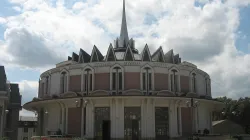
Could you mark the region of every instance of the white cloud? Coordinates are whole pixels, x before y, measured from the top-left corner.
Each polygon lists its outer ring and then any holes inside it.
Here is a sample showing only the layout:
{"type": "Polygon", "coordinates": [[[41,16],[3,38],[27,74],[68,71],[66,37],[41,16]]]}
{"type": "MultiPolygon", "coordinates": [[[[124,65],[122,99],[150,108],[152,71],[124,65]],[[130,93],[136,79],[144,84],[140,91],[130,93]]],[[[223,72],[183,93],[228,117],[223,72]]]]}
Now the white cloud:
{"type": "MultiPolygon", "coordinates": [[[[239,7],[248,5],[250,0],[242,0],[235,2],[235,0],[228,0],[224,2],[217,0],[198,0],[204,5],[201,7],[195,7],[195,0],[189,0],[185,1],[181,0],[164,0],[145,0],[141,1],[126,1],[128,29],[130,36],[133,35],[136,42],[136,48],[141,50],[147,42],[151,50],[156,50],[161,44],[165,52],[173,48],[175,53],[179,53],[183,60],[187,60],[195,63],[200,68],[208,72],[211,76],[214,96],[228,95],[232,97],[245,96],[250,92],[250,88],[247,84],[250,78],[250,73],[247,71],[250,67],[248,63],[250,58],[249,54],[243,54],[236,49],[235,44],[237,34],[237,30],[240,23],[239,7]],[[142,24],[149,13],[152,17],[156,19],[154,23],[150,25],[142,24]],[[158,38],[152,37],[152,34],[158,34],[158,38]]],[[[46,64],[48,68],[57,61],[65,59],[74,51],[78,52],[80,47],[86,50],[90,53],[94,44],[105,54],[107,50],[109,43],[115,39],[114,35],[119,35],[121,20],[122,1],[115,1],[109,0],[78,2],[74,3],[72,7],[66,9],[64,1],[60,1],[54,4],[49,0],[27,0],[20,2],[20,0],[11,0],[23,8],[22,14],[5,18],[7,29],[5,32],[5,39],[0,42],[6,53],[4,57],[0,55],[0,59],[19,65],[30,67],[42,67],[46,64]],[[58,54],[58,56],[51,55],[58,54]]]]}
{"type": "Polygon", "coordinates": [[[75,10],[79,10],[82,9],[87,8],[88,4],[86,3],[80,2],[76,2],[73,6],[72,8],[75,10]]]}
{"type": "Polygon", "coordinates": [[[21,7],[15,6],[11,8],[13,8],[13,9],[19,12],[23,9],[19,8],[21,7]]]}
{"type": "MultiPolygon", "coordinates": [[[[19,85],[19,89],[22,96],[22,104],[24,104],[30,101],[35,97],[37,97],[38,89],[38,82],[36,81],[28,81],[24,80],[18,83],[19,85]]],[[[24,109],[23,108],[20,112],[20,116],[34,116],[34,113],[26,110],[24,109]]]]}
{"type": "Polygon", "coordinates": [[[0,24],[5,24],[6,23],[6,19],[2,17],[0,17],[0,24]]]}

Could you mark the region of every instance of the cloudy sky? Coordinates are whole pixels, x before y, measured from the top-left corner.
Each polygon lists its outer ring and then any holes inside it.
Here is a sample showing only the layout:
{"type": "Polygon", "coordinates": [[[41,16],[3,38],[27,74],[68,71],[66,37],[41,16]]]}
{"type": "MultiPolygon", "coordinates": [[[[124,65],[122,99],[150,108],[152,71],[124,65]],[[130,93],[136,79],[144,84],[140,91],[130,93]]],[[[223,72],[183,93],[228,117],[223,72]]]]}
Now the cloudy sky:
{"type": "MultiPolygon", "coordinates": [[[[223,96],[228,96],[234,98],[249,96],[250,92],[250,16],[250,0],[126,0],[126,10],[129,36],[136,40],[136,47],[140,50],[144,47],[146,43],[150,46],[151,55],[161,45],[165,52],[173,48],[175,53],[179,53],[183,60],[192,62],[202,69],[209,73],[212,79],[212,91],[214,97],[223,96]]],[[[122,0],[1,0],[0,5],[0,65],[4,65],[6,69],[8,80],[18,83],[23,97],[22,102],[24,103],[30,101],[33,97],[37,96],[37,92],[39,75],[46,70],[55,66],[56,63],[66,60],[68,55],[73,52],[79,52],[80,47],[90,53],[94,44],[105,54],[109,45],[115,38],[119,36],[121,20],[122,4],[122,0]]],[[[23,110],[20,115],[29,115],[31,114],[23,110]]]]}

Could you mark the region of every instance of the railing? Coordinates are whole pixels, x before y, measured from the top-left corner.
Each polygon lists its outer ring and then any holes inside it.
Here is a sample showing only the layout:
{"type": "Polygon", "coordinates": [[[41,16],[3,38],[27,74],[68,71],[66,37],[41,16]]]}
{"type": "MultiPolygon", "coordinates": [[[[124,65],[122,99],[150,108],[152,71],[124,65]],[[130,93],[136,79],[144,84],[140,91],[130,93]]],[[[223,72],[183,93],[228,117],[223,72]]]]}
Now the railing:
{"type": "Polygon", "coordinates": [[[35,136],[31,137],[31,140],[88,140],[86,138],[74,137],[69,137],[58,135],[53,135],[51,136],[35,136]]]}

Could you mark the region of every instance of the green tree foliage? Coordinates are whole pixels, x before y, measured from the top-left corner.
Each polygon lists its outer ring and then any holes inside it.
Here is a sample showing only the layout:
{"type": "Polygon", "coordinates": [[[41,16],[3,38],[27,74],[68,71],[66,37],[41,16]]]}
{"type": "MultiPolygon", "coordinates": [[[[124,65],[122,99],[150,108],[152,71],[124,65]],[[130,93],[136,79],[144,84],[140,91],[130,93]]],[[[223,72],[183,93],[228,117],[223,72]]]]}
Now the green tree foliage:
{"type": "Polygon", "coordinates": [[[218,114],[218,113],[222,114],[218,116],[220,116],[220,119],[228,119],[237,123],[245,127],[249,127],[250,125],[250,98],[247,97],[243,98],[239,98],[238,100],[234,100],[230,98],[224,97],[220,97],[215,100],[217,100],[222,102],[225,103],[225,109],[220,112],[217,112],[217,116],[218,114]]]}

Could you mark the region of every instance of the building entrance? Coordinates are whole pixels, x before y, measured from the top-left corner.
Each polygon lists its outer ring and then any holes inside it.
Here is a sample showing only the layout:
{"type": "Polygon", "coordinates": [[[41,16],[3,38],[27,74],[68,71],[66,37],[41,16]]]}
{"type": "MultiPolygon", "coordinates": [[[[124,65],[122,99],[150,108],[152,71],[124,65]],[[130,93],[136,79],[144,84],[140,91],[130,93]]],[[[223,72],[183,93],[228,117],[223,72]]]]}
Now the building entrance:
{"type": "Polygon", "coordinates": [[[169,137],[169,118],[168,107],[156,107],[155,110],[155,130],[156,140],[167,140],[169,137]]]}
{"type": "Polygon", "coordinates": [[[141,136],[140,121],[141,123],[141,108],[139,107],[125,107],[124,110],[124,139],[127,140],[139,140],[141,136]]]}
{"type": "Polygon", "coordinates": [[[94,127],[95,140],[108,140],[112,139],[110,137],[110,108],[108,107],[96,107],[95,110],[95,129],[94,127]]]}

